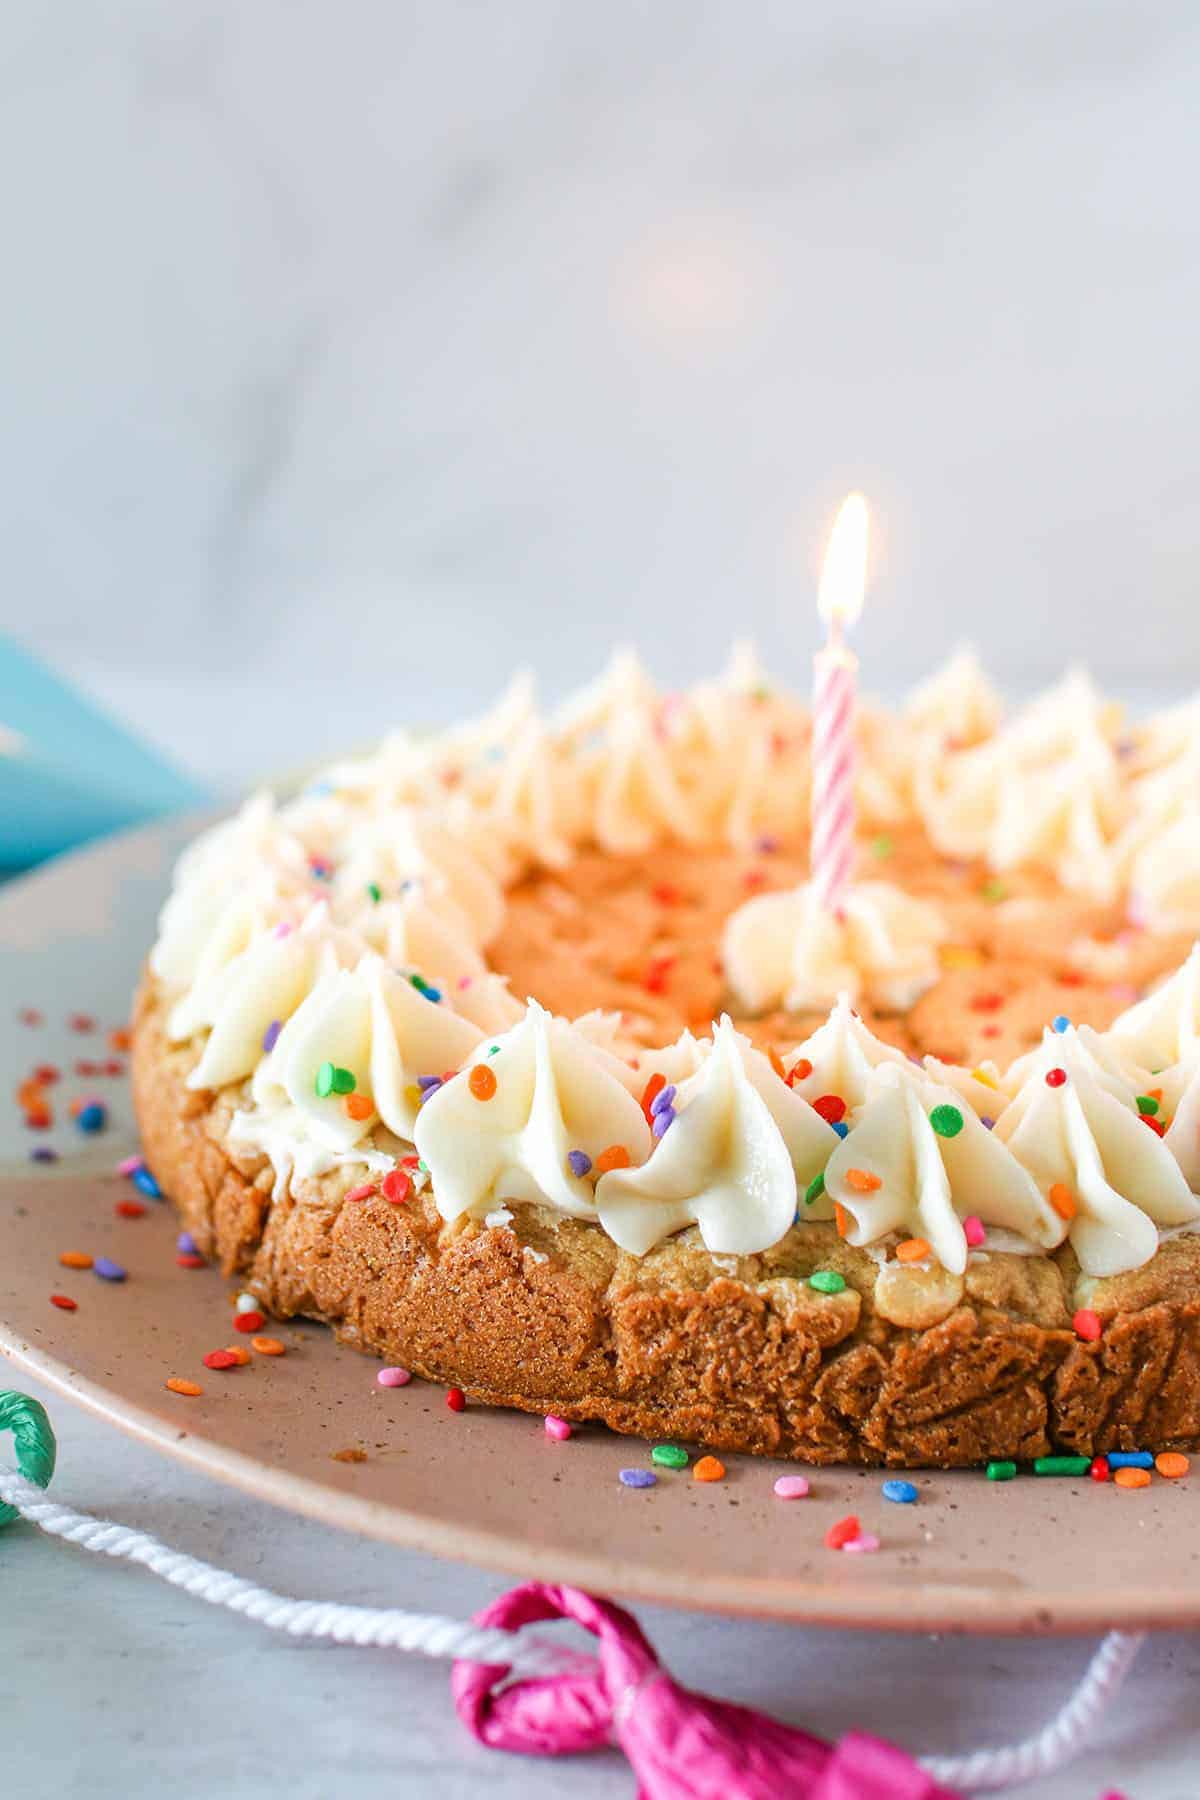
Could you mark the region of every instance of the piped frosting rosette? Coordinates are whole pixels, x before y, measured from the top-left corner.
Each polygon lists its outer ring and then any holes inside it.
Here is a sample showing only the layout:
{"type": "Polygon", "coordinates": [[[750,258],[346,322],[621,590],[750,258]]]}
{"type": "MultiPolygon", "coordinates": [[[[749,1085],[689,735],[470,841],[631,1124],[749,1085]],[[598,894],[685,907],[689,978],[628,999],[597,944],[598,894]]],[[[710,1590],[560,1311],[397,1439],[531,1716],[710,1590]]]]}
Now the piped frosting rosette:
{"type": "Polygon", "coordinates": [[[788,892],[761,894],[744,903],[727,921],[721,951],[731,991],[748,1010],[761,1013],[781,1005],[797,1013],[829,1007],[841,993],[868,999],[883,1010],[905,1011],[939,978],[938,947],[948,933],[938,909],[883,881],[864,881],[849,888],[836,915],[830,912],[810,883],[788,892]]]}
{"type": "Polygon", "coordinates": [[[639,1256],[688,1224],[696,1224],[707,1248],[716,1253],[745,1254],[765,1247],[785,1235],[796,1217],[797,1197],[821,1169],[837,1138],[830,1125],[772,1069],[771,1063],[723,1017],[709,1042],[697,1045],[695,1071],[658,1092],[656,1122],[662,1120],[657,1146],[642,1166],[605,1174],[596,1187],[599,1222],[619,1246],[639,1256]]]}
{"type": "Polygon", "coordinates": [[[997,1119],[995,1135],[1029,1173],[1065,1225],[1084,1274],[1103,1278],[1146,1263],[1158,1250],[1158,1230],[1200,1221],[1200,1199],[1190,1191],[1185,1175],[1163,1139],[1144,1125],[1135,1088],[1099,1034],[1069,1026],[1065,1031],[1047,1030],[1041,1046],[1012,1066],[1006,1083],[1014,1095],[997,1119]]]}
{"type": "Polygon", "coordinates": [[[1166,1148],[1174,1157],[1191,1187],[1200,1192],[1200,942],[1196,943],[1184,965],[1157,990],[1119,1016],[1102,1040],[1120,1062],[1129,1083],[1136,1088],[1135,1103],[1143,1117],[1152,1121],[1150,1129],[1161,1134],[1166,1148]]]}

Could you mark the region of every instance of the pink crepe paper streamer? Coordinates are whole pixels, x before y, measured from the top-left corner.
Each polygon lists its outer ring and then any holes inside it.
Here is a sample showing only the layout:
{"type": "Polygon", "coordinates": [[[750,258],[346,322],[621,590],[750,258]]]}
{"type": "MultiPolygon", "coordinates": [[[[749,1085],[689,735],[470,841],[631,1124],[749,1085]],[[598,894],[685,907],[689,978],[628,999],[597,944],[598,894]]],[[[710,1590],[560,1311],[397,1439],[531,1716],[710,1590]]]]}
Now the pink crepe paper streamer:
{"type": "Polygon", "coordinates": [[[678,1685],[666,1672],[632,1616],[619,1607],[575,1589],[532,1582],[512,1590],[476,1616],[475,1624],[510,1629],[562,1617],[577,1623],[598,1639],[598,1666],[585,1672],[522,1680],[496,1691],[509,1674],[506,1666],[456,1661],[450,1681],[458,1716],[477,1739],[490,1748],[543,1756],[569,1755],[619,1745],[638,1779],[638,1800],[826,1800],[962,1800],[938,1784],[904,1752],[870,1735],[851,1733],[833,1745],[742,1706],[697,1695],[678,1685]]]}

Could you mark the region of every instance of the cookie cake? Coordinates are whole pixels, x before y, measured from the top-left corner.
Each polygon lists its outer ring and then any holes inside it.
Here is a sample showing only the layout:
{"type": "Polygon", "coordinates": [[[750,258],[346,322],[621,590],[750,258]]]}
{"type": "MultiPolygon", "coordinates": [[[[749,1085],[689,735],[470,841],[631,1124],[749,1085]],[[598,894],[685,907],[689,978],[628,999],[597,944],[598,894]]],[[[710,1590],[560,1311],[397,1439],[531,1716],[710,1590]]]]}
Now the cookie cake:
{"type": "Polygon", "coordinates": [[[722,678],[663,694],[631,653],[546,718],[522,676],[488,717],[433,738],[389,737],[375,753],[338,764],[283,805],[261,794],[182,856],[136,1004],[132,1063],[146,1159],[195,1240],[274,1314],[327,1320],[344,1342],[484,1401],[636,1433],[824,1463],[933,1466],[1200,1443],[1200,705],[1131,723],[1079,673],[1009,716],[973,657],[960,653],[896,710],[851,705],[832,744],[829,694],[810,711],[739,650],[722,678]]]}

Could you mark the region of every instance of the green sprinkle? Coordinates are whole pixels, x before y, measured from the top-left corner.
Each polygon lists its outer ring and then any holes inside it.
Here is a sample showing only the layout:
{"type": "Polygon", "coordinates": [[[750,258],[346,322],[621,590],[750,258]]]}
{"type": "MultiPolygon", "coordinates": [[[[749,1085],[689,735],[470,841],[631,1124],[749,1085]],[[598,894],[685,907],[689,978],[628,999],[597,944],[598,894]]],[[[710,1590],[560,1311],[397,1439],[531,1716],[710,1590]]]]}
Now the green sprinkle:
{"type": "Polygon", "coordinates": [[[318,1097],[327,1098],[333,1091],[335,1070],[332,1062],[326,1061],[321,1064],[318,1070],[315,1082],[315,1091],[318,1097]]]}
{"type": "Polygon", "coordinates": [[[1036,1459],[1033,1465],[1035,1476],[1077,1476],[1087,1474],[1091,1465],[1091,1458],[1084,1456],[1060,1455],[1050,1455],[1036,1459]]]}
{"type": "Polygon", "coordinates": [[[822,1171],[809,1183],[804,1196],[804,1204],[808,1206],[813,1204],[825,1191],[825,1182],[824,1173],[822,1171]]]}
{"type": "Polygon", "coordinates": [[[988,1462],[986,1469],[987,1478],[991,1481],[1006,1481],[1014,1479],[1017,1474],[1017,1465],[1014,1461],[1004,1460],[988,1462]]]}
{"type": "Polygon", "coordinates": [[[489,1047],[487,1054],[490,1057],[499,1054],[500,1046],[497,1044],[489,1047]]]}
{"type": "Polygon", "coordinates": [[[418,1172],[427,1174],[428,1170],[427,1166],[423,1160],[418,1160],[418,1172]]]}
{"type": "Polygon", "coordinates": [[[428,985],[420,974],[415,972],[409,976],[410,984],[419,992],[425,992],[428,985]]]}
{"type": "Polygon", "coordinates": [[[1136,1104],[1139,1114],[1152,1117],[1158,1114],[1160,1107],[1159,1101],[1148,1095],[1138,1095],[1136,1099],[1136,1104]]]}
{"type": "Polygon", "coordinates": [[[681,1469],[687,1466],[689,1461],[688,1453],[680,1447],[670,1443],[654,1445],[651,1451],[651,1460],[656,1464],[673,1469],[681,1469]]]}
{"type": "Polygon", "coordinates": [[[846,1286],[845,1278],[839,1273],[833,1270],[818,1270],[808,1277],[808,1285],[816,1291],[830,1295],[842,1292],[846,1286]]]}
{"type": "Polygon", "coordinates": [[[374,903],[378,904],[382,898],[382,891],[378,883],[374,882],[369,882],[366,886],[366,892],[374,903]]]}
{"type": "Polygon", "coordinates": [[[352,1071],[339,1067],[334,1067],[332,1078],[332,1092],[337,1095],[347,1095],[353,1093],[356,1088],[356,1079],[352,1071]]]}
{"type": "Polygon", "coordinates": [[[990,879],[983,884],[980,891],[983,898],[988,902],[995,903],[1002,901],[1008,896],[1008,887],[1004,882],[998,879],[990,879]]]}
{"type": "Polygon", "coordinates": [[[894,854],[894,841],[889,834],[883,833],[874,837],[870,842],[870,852],[876,859],[883,860],[894,854]]]}
{"type": "Polygon", "coordinates": [[[963,1130],[964,1120],[962,1112],[955,1106],[948,1104],[940,1104],[934,1108],[930,1114],[930,1123],[935,1133],[945,1138],[953,1138],[963,1130]]]}

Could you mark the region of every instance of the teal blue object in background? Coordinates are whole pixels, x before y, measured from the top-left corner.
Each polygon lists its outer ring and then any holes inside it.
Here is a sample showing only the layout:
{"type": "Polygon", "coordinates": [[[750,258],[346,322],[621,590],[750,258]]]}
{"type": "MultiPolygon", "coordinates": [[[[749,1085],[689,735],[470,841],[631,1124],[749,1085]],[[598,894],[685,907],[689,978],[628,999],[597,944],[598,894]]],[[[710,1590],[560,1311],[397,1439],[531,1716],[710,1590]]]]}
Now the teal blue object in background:
{"type": "Polygon", "coordinates": [[[97,836],[201,803],[205,792],[8,638],[0,634],[0,874],[10,874],[97,836]]]}

